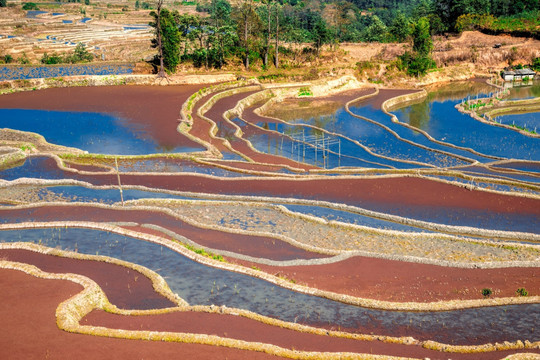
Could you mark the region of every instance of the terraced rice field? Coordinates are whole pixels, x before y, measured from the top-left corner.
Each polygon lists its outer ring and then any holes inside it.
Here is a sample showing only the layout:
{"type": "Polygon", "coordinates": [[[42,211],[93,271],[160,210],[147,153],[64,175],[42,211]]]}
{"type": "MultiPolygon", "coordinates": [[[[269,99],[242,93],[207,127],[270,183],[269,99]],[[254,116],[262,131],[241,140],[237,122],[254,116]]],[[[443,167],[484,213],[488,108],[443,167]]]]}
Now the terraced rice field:
{"type": "MultiPolygon", "coordinates": [[[[85,7],[65,5],[64,10],[55,7],[53,3],[43,4],[43,10],[35,11],[22,11],[11,8],[4,11],[0,16],[0,52],[4,55],[11,55],[15,60],[25,57],[33,64],[39,63],[44,53],[49,55],[56,54],[71,54],[75,48],[77,44],[81,43],[99,60],[134,63],[151,54],[150,41],[153,35],[148,24],[148,15],[146,11],[140,14],[135,12],[117,20],[115,15],[110,14],[107,20],[107,12],[115,11],[96,4],[88,9],[88,15],[81,12],[85,7]]],[[[0,80],[22,78],[13,76],[8,78],[5,74],[1,74],[0,80]]],[[[51,76],[71,76],[65,74],[51,76]]],[[[76,75],[93,75],[89,73],[76,75]]]]}
{"type": "Polygon", "coordinates": [[[501,359],[519,355],[533,358],[540,355],[540,257],[539,138],[480,122],[454,108],[467,97],[488,96],[494,88],[481,81],[459,83],[433,91],[360,87],[351,77],[307,85],[314,96],[304,96],[306,84],[271,85],[248,81],[210,85],[59,88],[0,96],[0,295],[4,303],[0,317],[9,334],[0,339],[0,356],[15,352],[22,357],[115,356],[190,358],[360,358],[501,359]]]}

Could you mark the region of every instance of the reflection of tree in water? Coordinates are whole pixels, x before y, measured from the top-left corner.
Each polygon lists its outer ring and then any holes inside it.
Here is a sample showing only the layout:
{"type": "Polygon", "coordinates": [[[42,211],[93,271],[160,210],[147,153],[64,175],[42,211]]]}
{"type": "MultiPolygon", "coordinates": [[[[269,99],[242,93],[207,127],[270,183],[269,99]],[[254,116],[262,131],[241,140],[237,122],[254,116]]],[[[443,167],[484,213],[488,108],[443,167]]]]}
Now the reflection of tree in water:
{"type": "Polygon", "coordinates": [[[473,97],[479,94],[486,94],[495,91],[495,88],[483,82],[475,81],[467,81],[465,82],[457,82],[447,85],[425,88],[428,92],[427,98],[421,101],[413,101],[409,103],[404,103],[402,109],[403,118],[399,121],[407,122],[413,126],[423,130],[427,130],[431,116],[431,104],[435,101],[461,100],[469,96],[473,97]]]}
{"type": "Polygon", "coordinates": [[[405,109],[404,113],[405,117],[404,121],[409,123],[411,125],[420,129],[426,130],[429,124],[431,112],[431,102],[427,100],[420,103],[411,106],[407,109],[405,109]]]}
{"type": "MultiPolygon", "coordinates": [[[[337,117],[335,112],[328,115],[320,115],[313,117],[311,122],[315,127],[319,128],[324,129],[331,132],[336,132],[336,125],[337,117]]],[[[321,131],[315,129],[313,134],[317,135],[318,134],[320,135],[321,131]]]]}
{"type": "Polygon", "coordinates": [[[161,144],[156,147],[156,152],[161,153],[169,153],[173,152],[176,148],[176,145],[168,144],[161,144]]]}
{"type": "Polygon", "coordinates": [[[292,122],[295,121],[303,121],[321,116],[326,116],[335,114],[338,110],[344,106],[343,102],[323,100],[306,100],[288,99],[267,110],[265,114],[269,116],[292,122]]]}
{"type": "Polygon", "coordinates": [[[460,100],[468,96],[475,96],[478,94],[488,94],[495,91],[497,89],[482,81],[464,81],[460,82],[455,82],[441,86],[431,87],[425,88],[428,92],[428,96],[426,100],[427,102],[435,101],[460,100]]]}
{"type": "Polygon", "coordinates": [[[229,141],[230,142],[234,141],[235,137],[236,138],[235,134],[236,130],[234,127],[227,123],[221,121],[216,123],[217,127],[218,127],[218,131],[216,134],[216,136],[220,137],[229,141]]]}

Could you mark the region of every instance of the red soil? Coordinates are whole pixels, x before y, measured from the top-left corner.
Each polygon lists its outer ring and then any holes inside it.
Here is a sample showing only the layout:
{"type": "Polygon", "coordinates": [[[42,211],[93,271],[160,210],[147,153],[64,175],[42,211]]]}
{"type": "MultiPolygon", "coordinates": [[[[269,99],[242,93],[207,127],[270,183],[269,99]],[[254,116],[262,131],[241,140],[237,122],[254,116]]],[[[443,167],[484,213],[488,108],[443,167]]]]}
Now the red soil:
{"type": "Polygon", "coordinates": [[[0,96],[0,108],[13,109],[42,109],[59,111],[96,112],[113,114],[125,119],[129,124],[133,124],[137,129],[145,129],[141,136],[147,136],[153,139],[163,148],[173,148],[183,146],[204,149],[198,144],[178,133],[177,128],[182,104],[194,93],[206,85],[145,86],[133,85],[128,86],[72,87],[47,89],[29,92],[22,92],[4,95],[0,96]]]}
{"type": "MultiPolygon", "coordinates": [[[[107,350],[107,358],[124,358],[136,349],[142,353],[132,354],[138,358],[170,357],[175,347],[182,359],[208,358],[214,352],[237,359],[259,358],[262,354],[230,349],[200,345],[139,341],[131,341],[73,334],[60,331],[55,325],[54,309],[62,301],[82,290],[80,286],[67,281],[38,279],[18,271],[0,269],[0,287],[11,291],[0,291],[0,300],[4,305],[0,311],[2,326],[10,331],[4,331],[0,343],[0,357],[19,358],[51,357],[56,358],[79,357],[79,352],[84,358],[101,358],[107,350]],[[151,357],[149,351],[156,351],[151,357]],[[92,351],[91,346],[99,347],[92,351]]],[[[376,353],[376,354],[438,359],[445,358],[449,355],[415,346],[392,344],[375,341],[359,341],[302,333],[265,324],[239,316],[191,312],[176,312],[167,314],[148,316],[124,316],[109,314],[97,309],[82,320],[82,325],[103,326],[110,328],[137,330],[169,331],[216,335],[236,339],[274,344],[286,348],[310,351],[376,353]]],[[[451,354],[453,359],[492,359],[494,353],[485,354],[451,354]]],[[[97,268],[106,264],[97,262],[94,270],[98,273],[105,272],[97,268]]],[[[498,352],[495,357],[499,358],[514,352],[498,352]]],[[[61,258],[49,256],[49,261],[54,263],[61,258]]],[[[142,293],[132,293],[132,297],[138,297],[142,293]]],[[[84,268],[85,264],[81,264],[75,269],[84,268]]],[[[81,263],[86,261],[73,260],[81,263]]]]}
{"type": "MultiPolygon", "coordinates": [[[[219,179],[193,175],[180,175],[168,176],[124,174],[122,178],[122,185],[140,185],[153,188],[216,194],[247,195],[292,197],[321,200],[369,207],[370,204],[393,205],[401,207],[412,206],[432,206],[440,208],[458,208],[492,211],[502,213],[515,213],[540,215],[540,200],[536,199],[470,189],[429,179],[401,176],[389,178],[343,178],[309,179],[252,179],[248,178],[234,179],[219,179]]],[[[75,178],[98,185],[114,185],[117,181],[116,175],[80,175],[75,178]]],[[[66,177],[73,177],[66,173],[66,177]]]]}
{"type": "MultiPolygon", "coordinates": [[[[272,266],[226,257],[226,261],[242,265],[249,268],[254,266],[267,273],[293,280],[299,284],[327,291],[375,300],[405,302],[426,302],[477,299],[482,299],[481,290],[488,287],[494,291],[493,297],[515,297],[517,288],[526,288],[530,296],[540,295],[540,268],[515,268],[471,269],[440,266],[357,256],[343,261],[329,264],[297,266],[272,266]]],[[[165,236],[158,231],[139,227],[125,227],[131,230],[158,236],[165,236]]],[[[263,248],[257,256],[261,258],[267,258],[263,248]]]]}
{"type": "Polygon", "coordinates": [[[59,304],[82,290],[81,286],[65,280],[46,280],[33,277],[19,271],[0,269],[0,300],[2,304],[0,308],[0,327],[2,331],[0,338],[0,359],[76,359],[80,360],[111,359],[237,359],[276,359],[276,357],[260,353],[213,346],[189,344],[126,340],[75,334],[62,331],[56,325],[55,311],[59,304]]]}
{"type": "Polygon", "coordinates": [[[0,259],[31,264],[49,273],[75,273],[83,275],[95,281],[103,290],[111,303],[122,309],[150,309],[172,307],[176,305],[154,290],[151,280],[137,271],[113,264],[88,260],[80,260],[43,254],[31,251],[19,249],[0,249],[0,259]]]}
{"type": "MultiPolygon", "coordinates": [[[[348,102],[355,99],[368,94],[373,93],[374,89],[368,88],[370,89],[364,89],[350,90],[346,91],[336,94],[328,96],[320,97],[315,98],[316,101],[338,102],[343,104],[343,106],[348,102]]],[[[269,124],[282,123],[282,120],[271,117],[261,116],[254,112],[256,109],[263,105],[263,103],[257,103],[250,107],[246,108],[242,114],[242,118],[251,124],[264,123],[269,124]]],[[[296,101],[301,101],[304,99],[286,99],[285,101],[295,102],[296,101]]]]}
{"type": "MultiPolygon", "coordinates": [[[[492,288],[495,297],[513,297],[518,288],[526,288],[531,295],[540,295],[540,268],[474,269],[465,269],[363,257],[354,257],[340,262],[322,265],[276,267],[229,258],[226,260],[250,267],[255,266],[270,274],[280,275],[294,280],[298,283],[328,291],[377,300],[426,302],[459,299],[480,299],[482,288],[492,288]]],[[[192,227],[162,214],[135,210],[119,210],[95,208],[91,206],[66,207],[60,206],[39,206],[29,209],[15,210],[7,209],[1,211],[1,218],[15,222],[31,219],[37,221],[72,220],[114,221],[121,222],[129,221],[158,224],[186,237],[203,246],[240,253],[262,258],[280,259],[311,258],[323,258],[328,256],[301,250],[279,240],[224,233],[192,227]]],[[[124,228],[147,234],[170,237],[158,231],[138,226],[124,228]]]]}
{"type": "Polygon", "coordinates": [[[270,165],[250,163],[237,161],[232,162],[228,162],[208,161],[211,163],[224,166],[233,167],[239,169],[255,171],[278,172],[285,168],[282,166],[274,165],[270,165]]]}
{"type": "MultiPolygon", "coordinates": [[[[494,211],[504,213],[540,214],[540,200],[468,190],[454,185],[445,184],[431,180],[402,177],[389,179],[328,179],[295,181],[289,180],[255,180],[251,179],[227,180],[209,179],[194,175],[161,176],[157,175],[140,176],[127,174],[122,176],[122,183],[177,190],[198,192],[239,194],[243,193],[282,196],[295,196],[361,205],[366,202],[371,202],[391,204],[465,208],[494,211]]],[[[181,86],[156,87],[142,86],[98,87],[49,89],[26,93],[18,93],[0,96],[0,107],[88,111],[117,112],[131,120],[148,126],[147,132],[156,138],[161,145],[165,146],[183,144],[190,142],[175,130],[180,106],[185,98],[202,86],[185,85],[181,86]],[[117,101],[111,102],[112,97],[117,101]]],[[[116,175],[77,176],[66,172],[66,177],[75,177],[98,184],[117,184],[116,175]]],[[[376,99],[393,96],[404,90],[385,90],[376,99]]]]}
{"type": "Polygon", "coordinates": [[[248,262],[228,258],[228,261],[241,264],[247,267],[256,266],[265,272],[295,280],[299,284],[305,285],[323,290],[364,298],[386,301],[409,302],[427,302],[453,300],[482,299],[481,290],[485,288],[491,288],[494,292],[493,297],[515,297],[517,288],[526,288],[531,296],[540,294],[540,268],[465,269],[363,257],[355,257],[337,263],[320,265],[278,267],[248,262]]]}
{"type": "Polygon", "coordinates": [[[192,115],[193,123],[190,129],[190,134],[211,144],[215,146],[219,150],[223,152],[229,151],[223,144],[223,140],[214,138],[210,136],[212,125],[213,124],[197,115],[200,108],[202,106],[216,94],[210,93],[199,100],[195,105],[192,111],[192,115]]]}
{"type": "Polygon", "coordinates": [[[64,160],[64,164],[67,168],[74,169],[75,169],[79,171],[94,172],[107,172],[111,170],[109,168],[91,165],[82,164],[78,164],[66,162],[64,160]]]}
{"type": "MultiPolygon", "coordinates": [[[[240,340],[272,344],[280,347],[302,351],[339,352],[347,352],[418,358],[440,359],[450,355],[452,359],[493,359],[493,354],[443,354],[436,351],[424,349],[418,346],[413,346],[386,343],[379,341],[364,341],[309,334],[276,327],[238,316],[195,312],[180,312],[151,316],[144,316],[130,317],[119,315],[109,314],[102,311],[93,311],[81,321],[82,325],[100,326],[130,330],[147,330],[210,334],[240,340]]],[[[498,352],[496,358],[501,358],[504,354],[498,352]]],[[[513,352],[504,352],[508,354],[513,352]]]]}

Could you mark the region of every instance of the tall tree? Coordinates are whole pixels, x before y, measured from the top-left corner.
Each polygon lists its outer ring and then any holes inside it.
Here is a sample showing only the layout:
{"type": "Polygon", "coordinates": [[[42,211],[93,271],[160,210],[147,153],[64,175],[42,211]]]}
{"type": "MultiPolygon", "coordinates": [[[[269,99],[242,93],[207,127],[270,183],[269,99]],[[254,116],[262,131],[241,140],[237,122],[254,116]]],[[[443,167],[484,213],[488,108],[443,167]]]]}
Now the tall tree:
{"type": "Polygon", "coordinates": [[[327,26],[325,21],[321,18],[319,18],[315,24],[313,31],[313,34],[315,39],[315,43],[314,43],[317,54],[318,55],[322,46],[330,41],[331,37],[331,35],[330,31],[327,26]]]}
{"type": "Polygon", "coordinates": [[[226,0],[212,0],[211,5],[210,13],[210,17],[212,21],[212,25],[218,28],[222,26],[229,25],[230,23],[232,8],[230,3],[226,0]]]}
{"type": "Polygon", "coordinates": [[[279,68],[279,23],[280,5],[278,1],[275,1],[275,17],[276,15],[275,22],[275,49],[274,64],[276,68],[279,68]]]}
{"type": "Polygon", "coordinates": [[[156,38],[152,40],[152,46],[158,48],[158,53],[160,65],[158,73],[158,77],[162,78],[166,76],[164,69],[164,56],[162,42],[161,19],[162,14],[161,10],[164,0],[158,0],[157,7],[157,13],[153,11],[149,14],[155,18],[155,22],[149,24],[155,28],[156,38]]]}
{"type": "Polygon", "coordinates": [[[369,42],[382,42],[386,40],[388,31],[384,23],[380,20],[378,16],[374,15],[372,17],[371,23],[365,30],[364,36],[365,40],[369,42]]]}
{"type": "Polygon", "coordinates": [[[7,0],[0,0],[0,7],[6,7],[7,5],[7,0]]]}
{"type": "Polygon", "coordinates": [[[267,23],[266,34],[264,48],[263,64],[266,68],[268,65],[268,58],[270,50],[271,36],[271,0],[266,0],[266,13],[263,15],[266,15],[267,23]]]}
{"type": "Polygon", "coordinates": [[[414,54],[407,52],[399,58],[404,62],[407,67],[408,74],[417,76],[425,74],[431,68],[435,67],[434,61],[431,57],[431,53],[433,46],[429,25],[429,20],[424,17],[418,20],[414,27],[413,34],[413,46],[414,54]]]}
{"type": "Polygon", "coordinates": [[[423,17],[424,18],[420,18],[414,27],[413,34],[413,50],[417,52],[420,55],[424,56],[428,56],[433,48],[433,43],[431,38],[429,22],[427,18],[423,17]]]}
{"type": "Polygon", "coordinates": [[[180,35],[178,29],[178,25],[175,18],[176,16],[168,10],[162,7],[163,3],[163,0],[158,0],[157,8],[157,12],[152,11],[150,14],[155,20],[149,24],[155,29],[156,36],[152,41],[152,46],[158,49],[159,65],[158,77],[166,77],[165,69],[170,72],[174,72],[180,60],[179,53],[180,35]]]}
{"type": "Polygon", "coordinates": [[[491,0],[455,0],[453,4],[452,10],[457,18],[461,15],[466,14],[489,14],[491,11],[491,0]]]}
{"type": "Polygon", "coordinates": [[[253,0],[244,0],[239,9],[238,18],[238,29],[243,49],[243,58],[244,65],[246,70],[249,70],[250,64],[250,54],[251,50],[250,41],[250,36],[259,25],[260,20],[256,12],[254,7],[253,0]]]}
{"type": "Polygon", "coordinates": [[[410,33],[409,27],[410,25],[409,21],[404,14],[400,11],[398,11],[390,28],[389,31],[392,36],[395,40],[399,42],[403,42],[406,40],[410,33]]]}

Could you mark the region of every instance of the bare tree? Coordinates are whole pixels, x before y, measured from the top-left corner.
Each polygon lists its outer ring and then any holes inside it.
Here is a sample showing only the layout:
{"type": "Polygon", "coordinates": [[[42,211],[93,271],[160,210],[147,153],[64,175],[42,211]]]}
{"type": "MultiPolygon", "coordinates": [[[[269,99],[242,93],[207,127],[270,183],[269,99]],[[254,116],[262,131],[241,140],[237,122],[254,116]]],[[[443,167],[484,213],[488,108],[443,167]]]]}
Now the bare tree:
{"type": "Polygon", "coordinates": [[[160,67],[158,73],[158,78],[165,78],[167,77],[164,69],[164,61],[162,41],[161,20],[161,11],[163,4],[164,0],[158,0],[157,4],[156,25],[156,29],[157,45],[159,53],[160,67]]]}
{"type": "Polygon", "coordinates": [[[245,0],[240,8],[239,26],[242,30],[242,34],[241,36],[243,44],[245,48],[244,61],[245,69],[248,70],[250,65],[249,58],[250,49],[249,42],[249,38],[250,34],[253,30],[252,28],[258,26],[260,21],[255,11],[254,12],[253,0],[245,0]]]}
{"type": "Polygon", "coordinates": [[[267,37],[265,47],[264,62],[264,66],[268,66],[268,56],[270,51],[271,31],[271,10],[270,6],[271,4],[271,0],[267,0],[267,37]]]}
{"type": "Polygon", "coordinates": [[[275,2],[276,10],[276,23],[275,42],[275,53],[274,64],[276,68],[279,68],[279,6],[278,1],[275,2]]]}

